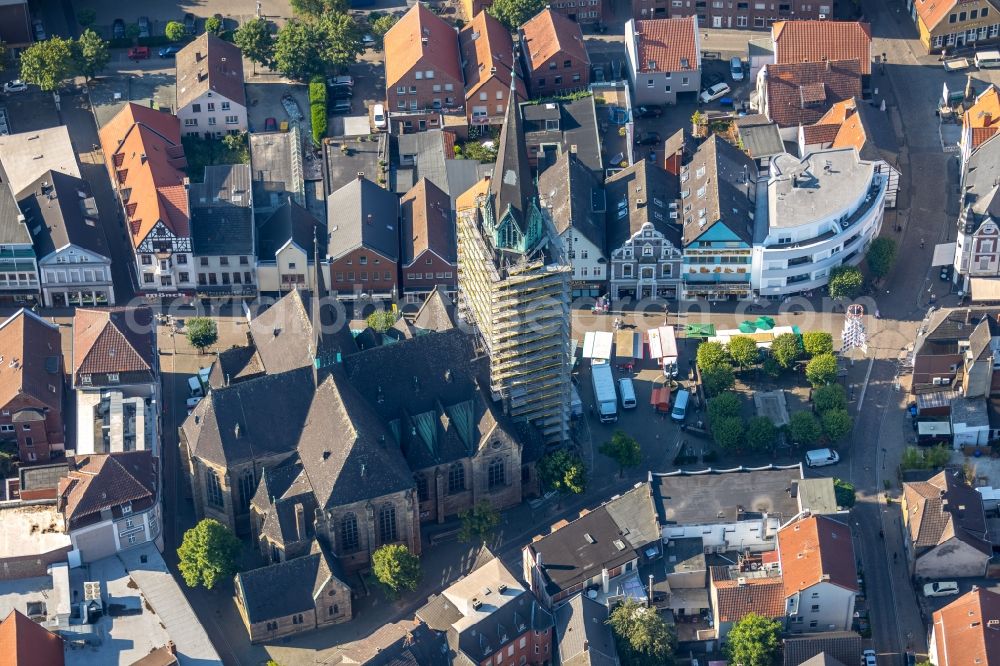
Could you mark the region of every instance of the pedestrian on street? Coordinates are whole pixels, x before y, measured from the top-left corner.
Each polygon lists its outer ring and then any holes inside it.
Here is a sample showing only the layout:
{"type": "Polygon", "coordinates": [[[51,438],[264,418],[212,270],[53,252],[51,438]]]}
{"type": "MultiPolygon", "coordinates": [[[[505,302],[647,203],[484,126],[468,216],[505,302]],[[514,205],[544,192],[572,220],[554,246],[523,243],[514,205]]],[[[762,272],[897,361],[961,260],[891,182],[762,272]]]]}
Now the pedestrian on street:
{"type": "Polygon", "coordinates": [[[925,242],[923,238],[920,241],[920,248],[923,249],[924,249],[925,245],[925,242]]]}

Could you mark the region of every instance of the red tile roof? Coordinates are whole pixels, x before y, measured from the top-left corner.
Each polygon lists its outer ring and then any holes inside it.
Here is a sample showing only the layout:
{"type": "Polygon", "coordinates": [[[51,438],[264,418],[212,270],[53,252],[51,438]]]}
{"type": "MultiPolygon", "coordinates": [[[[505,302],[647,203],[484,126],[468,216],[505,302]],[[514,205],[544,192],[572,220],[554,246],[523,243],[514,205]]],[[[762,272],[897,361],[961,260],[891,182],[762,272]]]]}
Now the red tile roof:
{"type": "MultiPolygon", "coordinates": [[[[483,10],[467,25],[459,33],[460,54],[465,63],[465,73],[466,98],[470,100],[487,81],[495,78],[506,90],[510,88],[514,63],[514,51],[513,40],[510,34],[498,20],[483,10]]],[[[519,77],[517,85],[519,94],[522,99],[526,97],[523,82],[519,77]]]]}
{"type": "Polygon", "coordinates": [[[74,468],[59,483],[59,501],[68,525],[72,528],[75,522],[114,507],[131,502],[146,508],[156,501],[157,466],[150,450],[103,454],[94,454],[77,457],[73,462],[74,468]]]}
{"type": "Polygon", "coordinates": [[[110,177],[120,192],[128,192],[127,208],[129,229],[133,245],[137,248],[159,221],[178,237],[189,237],[189,212],[184,170],[187,165],[180,137],[180,123],[175,116],[130,102],[98,132],[110,177]]]}
{"type": "Polygon", "coordinates": [[[711,584],[715,588],[718,601],[717,615],[720,622],[737,622],[751,611],[769,618],[779,618],[785,616],[785,598],[781,576],[749,576],[740,578],[726,566],[712,566],[711,571],[711,584]]]}
{"type": "Polygon", "coordinates": [[[796,20],[773,23],[772,30],[776,64],[792,64],[804,62],[816,62],[857,59],[860,63],[862,74],[871,74],[871,28],[869,23],[842,21],[811,20],[796,20]]]}
{"type": "Polygon", "coordinates": [[[455,263],[457,259],[456,255],[455,224],[451,217],[450,198],[439,187],[425,178],[421,178],[419,182],[400,199],[403,266],[408,266],[426,251],[431,251],[447,262],[455,263]]]}
{"type": "Polygon", "coordinates": [[[836,137],[841,125],[837,124],[817,124],[803,127],[804,142],[806,145],[821,144],[832,144],[836,137]]]}
{"type": "Polygon", "coordinates": [[[589,64],[590,60],[583,41],[582,29],[579,24],[565,16],[550,9],[545,9],[520,27],[521,41],[526,53],[529,70],[535,71],[546,64],[549,60],[561,53],[566,57],[589,64]]]}
{"type": "Polygon", "coordinates": [[[984,589],[974,589],[933,614],[933,635],[937,650],[937,666],[964,666],[1000,664],[1000,594],[984,589]]]}
{"type": "Polygon", "coordinates": [[[1000,130],[1000,91],[992,84],[976,97],[974,104],[965,113],[963,117],[963,125],[971,130],[971,144],[970,149],[974,150],[1000,130]]]}
{"type": "Polygon", "coordinates": [[[859,61],[848,60],[766,66],[766,88],[768,116],[781,127],[790,127],[815,124],[835,103],[861,95],[861,75],[859,61]]]}
{"type": "Polygon", "coordinates": [[[693,16],[682,18],[643,20],[636,21],[636,28],[638,47],[638,66],[642,72],[675,72],[700,68],[700,52],[698,44],[697,16],[693,16]]]}
{"type": "Polygon", "coordinates": [[[403,77],[419,64],[422,70],[431,69],[442,72],[461,83],[463,76],[457,35],[452,26],[436,15],[422,3],[417,3],[385,34],[384,41],[386,86],[391,88],[403,77]]]}
{"type": "Polygon", "coordinates": [[[782,575],[786,598],[821,582],[828,582],[855,592],[859,591],[850,529],[846,524],[824,516],[811,516],[787,526],[778,532],[778,550],[780,555],[782,575]]]}
{"type": "Polygon", "coordinates": [[[58,327],[29,311],[22,309],[0,324],[0,406],[5,407],[19,395],[28,395],[46,405],[57,413],[61,411],[63,390],[61,338],[58,327]]]}
{"type": "Polygon", "coordinates": [[[0,662],[5,666],[61,666],[65,665],[63,642],[62,638],[46,629],[17,610],[12,610],[0,624],[0,662]]]}
{"type": "Polygon", "coordinates": [[[125,308],[104,309],[77,309],[73,323],[73,340],[74,376],[80,373],[98,374],[111,373],[151,372],[155,366],[155,340],[152,313],[149,307],[125,308]]]}
{"type": "Polygon", "coordinates": [[[954,10],[960,5],[969,4],[979,4],[979,0],[916,0],[915,7],[918,16],[928,30],[932,30],[954,10]]]}

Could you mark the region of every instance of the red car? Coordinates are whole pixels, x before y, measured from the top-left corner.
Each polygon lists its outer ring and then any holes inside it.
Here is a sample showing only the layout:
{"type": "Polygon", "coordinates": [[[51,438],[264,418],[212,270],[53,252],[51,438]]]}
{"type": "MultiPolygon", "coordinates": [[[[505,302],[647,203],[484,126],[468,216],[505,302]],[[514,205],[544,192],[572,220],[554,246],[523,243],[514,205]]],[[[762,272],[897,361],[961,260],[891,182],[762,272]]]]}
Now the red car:
{"type": "Polygon", "coordinates": [[[127,56],[130,60],[136,61],[142,59],[146,59],[150,58],[150,52],[148,47],[138,46],[140,47],[132,47],[128,49],[127,56]]]}
{"type": "Polygon", "coordinates": [[[274,117],[270,117],[265,119],[265,124],[264,131],[269,132],[277,131],[277,122],[274,117]]]}

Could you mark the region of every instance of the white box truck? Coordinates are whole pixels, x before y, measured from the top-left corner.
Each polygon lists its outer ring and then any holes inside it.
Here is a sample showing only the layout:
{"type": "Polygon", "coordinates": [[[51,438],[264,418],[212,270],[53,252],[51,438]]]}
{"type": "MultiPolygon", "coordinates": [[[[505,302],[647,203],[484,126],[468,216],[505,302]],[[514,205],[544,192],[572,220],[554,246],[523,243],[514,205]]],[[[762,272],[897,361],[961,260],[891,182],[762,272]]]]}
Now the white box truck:
{"type": "Polygon", "coordinates": [[[618,418],[618,404],[616,388],[610,364],[606,363],[592,365],[592,379],[597,411],[602,423],[616,422],[618,418]]]}

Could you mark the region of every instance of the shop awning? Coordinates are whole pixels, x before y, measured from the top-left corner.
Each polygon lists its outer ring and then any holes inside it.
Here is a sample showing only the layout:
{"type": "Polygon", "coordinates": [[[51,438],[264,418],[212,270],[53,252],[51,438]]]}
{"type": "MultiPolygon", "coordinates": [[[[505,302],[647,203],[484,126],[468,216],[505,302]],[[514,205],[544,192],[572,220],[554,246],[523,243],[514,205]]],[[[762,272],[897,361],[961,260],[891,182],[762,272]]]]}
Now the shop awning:
{"type": "Polygon", "coordinates": [[[974,302],[985,302],[1000,301],[1000,279],[996,278],[973,278],[970,280],[971,286],[971,300],[974,302]]]}
{"type": "Polygon", "coordinates": [[[949,266],[954,263],[957,243],[955,242],[937,244],[934,248],[932,263],[933,267],[944,266],[949,266]]]}
{"type": "Polygon", "coordinates": [[[609,332],[586,332],[584,342],[583,357],[589,359],[611,360],[612,356],[613,333],[609,332]]]}

